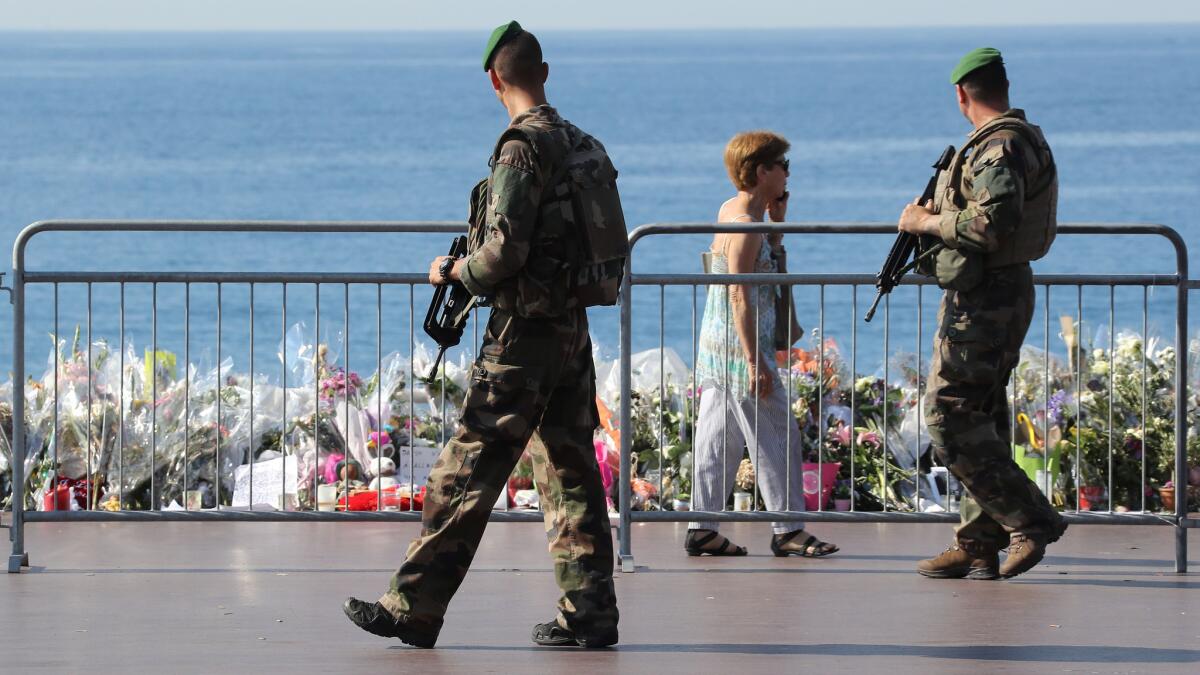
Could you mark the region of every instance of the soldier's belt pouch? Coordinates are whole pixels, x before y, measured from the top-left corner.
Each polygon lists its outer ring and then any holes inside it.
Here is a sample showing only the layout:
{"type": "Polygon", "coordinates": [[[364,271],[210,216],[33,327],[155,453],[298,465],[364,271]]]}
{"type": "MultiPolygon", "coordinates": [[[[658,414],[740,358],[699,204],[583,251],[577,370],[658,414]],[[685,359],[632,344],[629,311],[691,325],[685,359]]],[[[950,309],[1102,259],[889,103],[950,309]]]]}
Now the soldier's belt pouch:
{"type": "Polygon", "coordinates": [[[965,321],[956,321],[947,323],[942,330],[942,336],[954,343],[977,343],[993,347],[998,347],[1003,344],[1005,336],[1003,327],[982,325],[965,321]]]}
{"type": "Polygon", "coordinates": [[[972,290],[980,283],[983,277],[984,267],[982,256],[976,253],[963,251],[956,249],[945,248],[936,255],[934,266],[934,275],[939,286],[944,289],[964,292],[972,290]]]}
{"type": "Polygon", "coordinates": [[[525,388],[527,384],[527,376],[524,367],[502,364],[497,361],[495,357],[484,356],[477,361],[474,369],[473,378],[484,385],[495,394],[508,394],[525,388]]]}

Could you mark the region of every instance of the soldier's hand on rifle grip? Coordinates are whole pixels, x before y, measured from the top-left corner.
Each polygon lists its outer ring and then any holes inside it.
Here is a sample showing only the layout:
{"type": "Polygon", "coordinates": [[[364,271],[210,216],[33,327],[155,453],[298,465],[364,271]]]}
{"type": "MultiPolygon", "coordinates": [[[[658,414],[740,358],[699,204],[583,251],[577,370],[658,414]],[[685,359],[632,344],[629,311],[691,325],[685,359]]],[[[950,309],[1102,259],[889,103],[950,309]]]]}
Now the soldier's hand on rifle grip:
{"type": "Polygon", "coordinates": [[[456,259],[449,256],[438,256],[431,263],[429,271],[429,283],[436,286],[447,284],[460,278],[462,259],[456,259]],[[452,262],[447,265],[444,270],[443,267],[448,260],[452,262]]]}
{"type": "Polygon", "coordinates": [[[928,234],[935,235],[939,234],[936,220],[936,216],[928,205],[919,205],[919,196],[914,202],[905,206],[898,223],[898,230],[916,235],[928,234]]]}

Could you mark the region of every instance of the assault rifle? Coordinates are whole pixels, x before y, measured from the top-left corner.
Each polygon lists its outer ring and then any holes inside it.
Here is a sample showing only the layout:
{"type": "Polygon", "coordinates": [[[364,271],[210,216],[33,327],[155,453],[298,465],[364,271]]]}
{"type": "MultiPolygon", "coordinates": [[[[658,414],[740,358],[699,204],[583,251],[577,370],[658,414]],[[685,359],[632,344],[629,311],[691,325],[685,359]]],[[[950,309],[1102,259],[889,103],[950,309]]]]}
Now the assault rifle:
{"type": "MultiPolygon", "coordinates": [[[[922,251],[910,262],[914,252],[919,249],[920,237],[907,232],[901,232],[896,238],[886,259],[876,278],[877,293],[865,317],[865,322],[870,322],[882,297],[892,291],[906,273],[928,258],[944,248],[944,244],[938,243],[922,251]]],[[[946,148],[933,165],[934,171],[926,186],[918,203],[923,205],[933,198],[939,173],[944,170],[948,169],[955,153],[955,147],[951,145],[946,148]]]]}
{"type": "MultiPolygon", "coordinates": [[[[424,332],[440,346],[427,379],[432,380],[436,375],[438,366],[446,351],[460,342],[474,297],[459,281],[435,286],[434,294],[426,314],[423,326],[424,332]]],[[[456,259],[464,257],[467,252],[467,238],[459,235],[452,243],[448,255],[456,259]]]]}

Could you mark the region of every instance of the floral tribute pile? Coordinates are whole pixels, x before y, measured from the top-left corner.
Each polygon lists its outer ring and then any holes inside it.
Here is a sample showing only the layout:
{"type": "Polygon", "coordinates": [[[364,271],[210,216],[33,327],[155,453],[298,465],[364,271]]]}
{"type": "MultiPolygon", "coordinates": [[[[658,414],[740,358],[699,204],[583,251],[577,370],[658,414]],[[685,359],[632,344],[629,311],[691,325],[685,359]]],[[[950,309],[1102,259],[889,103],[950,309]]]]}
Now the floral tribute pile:
{"type": "MultiPolygon", "coordinates": [[[[290,331],[278,354],[288,378],[235,371],[231,358],[206,371],[189,362],[178,372],[175,354],[116,347],[105,340],[55,339],[43,374],[26,382],[26,509],[106,510],[244,508],[348,510],[420,510],[425,479],[443,440],[452,432],[470,372],[466,362],[444,364],[433,379],[423,379],[431,361],[420,346],[414,355],[388,354],[370,376],[343,369],[327,344],[304,339],[300,324],[290,331]]],[[[1187,400],[1189,476],[1173,476],[1175,350],[1124,332],[1108,344],[1079,345],[1068,335],[1065,361],[1026,347],[1011,388],[1013,456],[1057,506],[1070,510],[1173,510],[1177,486],[1194,485],[1186,494],[1194,501],[1200,480],[1200,401],[1193,386],[1187,400]]],[[[931,454],[918,403],[924,376],[913,357],[893,357],[885,374],[851,373],[836,341],[827,337],[776,356],[780,377],[790,390],[803,456],[805,497],[809,509],[932,511],[952,509],[960,488],[931,454]]],[[[633,355],[632,422],[633,508],[688,510],[694,472],[692,443],[700,391],[680,357],[669,349],[633,355]]],[[[597,360],[600,421],[593,444],[611,506],[617,494],[620,388],[616,363],[597,360]]],[[[11,507],[12,382],[0,386],[0,500],[11,507]]],[[[519,463],[497,508],[538,507],[528,454],[519,463]]],[[[744,455],[728,508],[759,508],[750,448],[730,449],[744,455]]],[[[1189,348],[1190,373],[1200,373],[1200,341],[1189,348]]]]}

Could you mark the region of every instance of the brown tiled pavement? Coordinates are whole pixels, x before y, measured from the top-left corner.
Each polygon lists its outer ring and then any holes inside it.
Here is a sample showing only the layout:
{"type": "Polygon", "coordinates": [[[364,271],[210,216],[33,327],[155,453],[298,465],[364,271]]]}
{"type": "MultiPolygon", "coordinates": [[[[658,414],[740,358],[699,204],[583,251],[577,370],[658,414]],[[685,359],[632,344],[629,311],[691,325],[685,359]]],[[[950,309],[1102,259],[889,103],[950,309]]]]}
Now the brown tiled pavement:
{"type": "MultiPolygon", "coordinates": [[[[1171,529],[1148,526],[1073,526],[1040,567],[1016,580],[990,582],[928,580],[912,572],[917,559],[939,552],[950,539],[949,526],[925,524],[813,524],[815,533],[842,546],[844,552],[821,560],[772,558],[765,524],[730,524],[724,531],[751,550],[747,558],[688,558],[680,548],[685,526],[665,523],[636,524],[633,534],[637,573],[616,576],[622,615],[620,646],[607,651],[550,650],[529,643],[531,624],[550,618],[557,595],[540,525],[532,523],[492,523],[470,574],[451,607],[437,650],[422,651],[360,632],[345,620],[339,607],[344,596],[377,597],[418,526],[412,523],[37,523],[26,528],[32,568],[19,575],[0,575],[0,672],[243,673],[547,672],[1076,673],[1200,673],[1200,574],[1173,574],[1171,529]]],[[[1189,557],[1200,562],[1200,544],[1191,544],[1189,557]]]]}

